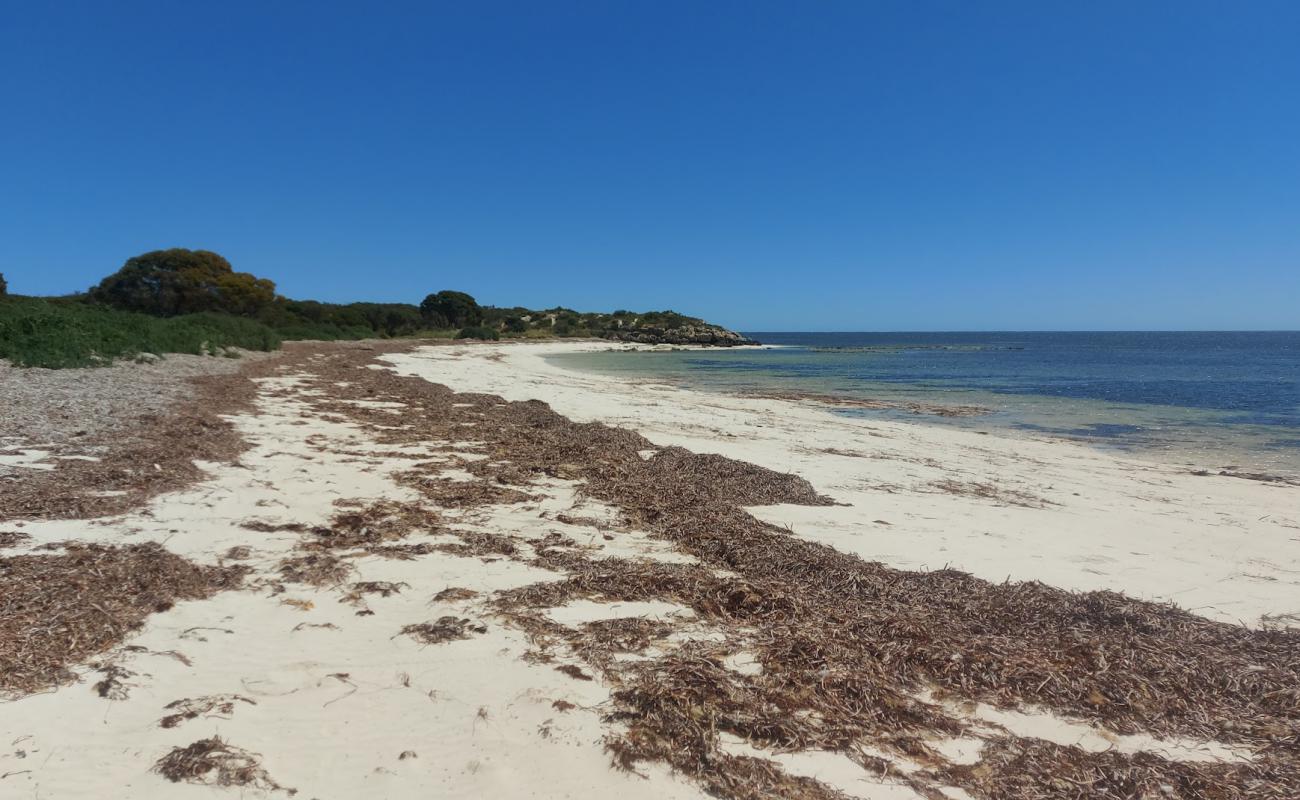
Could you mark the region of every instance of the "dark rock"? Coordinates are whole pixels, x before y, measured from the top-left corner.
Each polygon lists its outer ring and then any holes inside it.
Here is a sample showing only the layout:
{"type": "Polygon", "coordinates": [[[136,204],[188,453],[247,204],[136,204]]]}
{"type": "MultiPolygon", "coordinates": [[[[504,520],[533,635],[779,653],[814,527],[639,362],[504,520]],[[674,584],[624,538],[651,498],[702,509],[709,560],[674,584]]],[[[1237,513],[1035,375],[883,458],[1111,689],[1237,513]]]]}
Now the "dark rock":
{"type": "Polygon", "coordinates": [[[612,337],[620,341],[648,344],[693,345],[719,346],[724,347],[759,344],[733,331],[717,326],[705,324],[690,324],[667,329],[648,327],[641,327],[629,330],[612,332],[612,337]]]}

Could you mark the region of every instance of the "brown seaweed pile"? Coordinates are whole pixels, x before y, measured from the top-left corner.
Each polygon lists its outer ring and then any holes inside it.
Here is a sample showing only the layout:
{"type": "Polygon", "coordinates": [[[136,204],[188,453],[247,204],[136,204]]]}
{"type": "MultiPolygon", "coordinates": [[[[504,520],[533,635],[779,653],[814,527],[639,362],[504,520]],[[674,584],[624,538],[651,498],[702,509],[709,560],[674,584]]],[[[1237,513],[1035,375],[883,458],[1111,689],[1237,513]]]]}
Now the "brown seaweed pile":
{"type": "MultiPolygon", "coordinates": [[[[671,446],[642,459],[654,445],[636,433],[593,423],[574,424],[539,402],[510,403],[365,368],[366,357],[345,352],[313,363],[314,379],[333,396],[314,400],[319,409],[361,424],[383,443],[474,441],[476,482],[455,485],[438,477],[439,463],[416,464],[402,481],[423,494],[413,513],[529,500],[527,485],[543,477],[579,481],[583,494],[616,508],[621,518],[602,532],[640,529],[699,559],[696,565],[596,557],[561,547],[521,550],[506,536],[449,529],[462,543],[432,547],[466,556],[520,558],[566,577],[498,594],[491,602],[500,615],[529,633],[543,662],[555,654],[578,658],[615,690],[610,719],[621,725],[606,743],[617,764],[631,770],[647,760],[668,763],[723,798],[838,797],[837,791],[813,779],[788,776],[775,762],[725,753],[719,737],[725,732],[772,751],[824,750],[844,753],[868,771],[905,781],[925,797],[939,798],[939,786],[959,786],[979,798],[1018,800],[1061,798],[1300,798],[1300,633],[1280,629],[1259,631],[1210,621],[1177,609],[1108,592],[1072,593],[1034,582],[993,584],[954,570],[919,572],[894,569],[806,541],[751,516],[744,508],[777,503],[831,503],[799,477],[671,446]],[[940,700],[1046,710],[1125,733],[1218,740],[1254,754],[1244,763],[1182,763],[1151,754],[1095,753],[1012,735],[987,736],[981,760],[972,766],[950,763],[929,742],[971,732],[971,723],[940,700]],[[720,640],[670,644],[657,625],[593,624],[571,629],[548,620],[544,610],[577,599],[669,601],[693,608],[699,624],[724,634],[720,640]],[[345,402],[381,398],[408,406],[398,430],[391,415],[345,402]],[[760,669],[741,673],[725,661],[741,651],[751,656],[760,669]],[[917,766],[906,773],[868,751],[889,753],[917,766]]],[[[465,634],[469,621],[446,617],[402,632],[440,642],[465,634]]],[[[401,547],[385,536],[364,535],[349,546],[401,547]]]]}
{"type": "Polygon", "coordinates": [[[617,762],[629,768],[644,760],[665,761],[724,797],[832,797],[835,791],[813,780],[791,778],[770,762],[729,755],[719,747],[718,733],[729,732],[763,749],[840,751],[882,775],[890,765],[859,750],[865,744],[927,766],[900,778],[932,798],[940,785],[955,785],[984,798],[1092,797],[1300,798],[1300,634],[1281,630],[1257,631],[1210,621],[1176,609],[1107,592],[1072,593],[1034,582],[993,584],[954,570],[909,573],[810,543],[752,517],[743,507],[778,503],[829,504],[805,480],[717,456],[664,447],[647,460],[638,454],[655,446],[631,431],[569,421],[538,402],[512,403],[370,371],[384,396],[409,405],[405,431],[373,430],[388,441],[453,440],[468,421],[481,454],[474,472],[487,481],[499,463],[502,486],[524,486],[530,476],[580,480],[584,494],[618,508],[624,525],[645,530],[698,558],[702,566],[588,558],[579,553],[543,550],[534,559],[568,578],[500,594],[495,606],[533,634],[541,649],[560,641],[616,687],[614,718],[626,727],[608,742],[617,762]],[[926,742],[965,733],[970,723],[925,697],[1045,709],[1122,732],[1221,740],[1255,753],[1246,763],[1181,763],[1148,754],[1094,753],[1011,736],[992,739],[978,765],[951,765],[926,742]],[[664,600],[690,606],[701,620],[727,633],[724,643],[694,643],[630,662],[610,657],[622,649],[643,651],[659,630],[567,629],[544,618],[539,611],[581,597],[611,600],[664,600]],[[723,657],[740,648],[752,654],[762,670],[752,675],[725,668],[723,657]]]}
{"type": "Polygon", "coordinates": [[[486,633],[486,627],[469,619],[446,615],[432,622],[406,625],[400,630],[401,634],[408,635],[424,644],[438,644],[453,640],[468,639],[471,634],[486,633]]]}
{"type": "Polygon", "coordinates": [[[250,787],[266,791],[284,791],[292,796],[297,790],[284,788],[274,781],[262,767],[259,756],[229,744],[217,736],[196,741],[185,747],[176,747],[157,762],[154,769],[170,781],[197,783],[227,787],[250,787]]]}
{"type": "Polygon", "coordinates": [[[176,601],[207,598],[219,591],[238,587],[247,571],[244,567],[210,567],[196,565],[152,543],[116,547],[91,544],[68,545],[63,553],[24,554],[0,559],[0,693],[30,693],[72,679],[69,668],[123,641],[151,614],[169,609],[176,601]]]}

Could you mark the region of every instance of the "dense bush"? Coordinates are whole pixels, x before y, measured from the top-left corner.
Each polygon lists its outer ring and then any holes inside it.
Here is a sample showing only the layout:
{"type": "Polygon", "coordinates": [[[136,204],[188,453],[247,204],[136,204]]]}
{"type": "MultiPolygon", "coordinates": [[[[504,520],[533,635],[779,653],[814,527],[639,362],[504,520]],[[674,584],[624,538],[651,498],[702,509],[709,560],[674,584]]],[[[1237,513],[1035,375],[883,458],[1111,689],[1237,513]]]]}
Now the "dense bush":
{"type": "Polygon", "coordinates": [[[426,327],[418,307],[409,304],[375,303],[334,304],[281,299],[258,315],[259,319],[291,339],[321,339],[325,340],[407,336],[415,334],[426,327]]]}
{"type": "Polygon", "coordinates": [[[223,354],[230,348],[267,351],[277,349],[281,338],[272,330],[256,321],[223,314],[203,313],[161,318],[88,303],[78,299],[11,297],[0,303],[0,357],[20,366],[59,368],[103,365],[122,358],[130,358],[149,353],[223,354]]]}
{"type": "Polygon", "coordinates": [[[478,326],[484,322],[484,311],[473,297],[463,292],[445,290],[427,296],[420,305],[420,311],[426,324],[432,328],[458,328],[478,326]]]}
{"type": "Polygon", "coordinates": [[[104,279],[90,292],[93,300],[127,310],[162,316],[171,316],[208,311],[215,311],[244,316],[255,316],[272,305],[276,299],[274,282],[245,273],[236,273],[225,258],[211,251],[175,248],[153,251],[128,259],[121,269],[104,279]]]}
{"type": "Polygon", "coordinates": [[[474,326],[461,329],[454,338],[462,339],[499,340],[500,336],[498,331],[494,328],[479,326],[474,326]]]}

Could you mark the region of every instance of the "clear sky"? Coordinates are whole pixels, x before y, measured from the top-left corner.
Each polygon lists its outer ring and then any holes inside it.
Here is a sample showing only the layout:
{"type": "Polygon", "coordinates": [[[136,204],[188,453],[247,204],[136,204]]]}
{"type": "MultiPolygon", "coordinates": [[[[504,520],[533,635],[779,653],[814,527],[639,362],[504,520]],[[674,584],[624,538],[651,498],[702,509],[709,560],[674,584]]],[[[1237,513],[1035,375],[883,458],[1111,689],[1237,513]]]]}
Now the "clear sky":
{"type": "Polygon", "coordinates": [[[656,1],[522,2],[25,2],[0,0],[0,267],[15,292],[37,294],[82,290],[141,250],[175,246],[214,249],[297,298],[418,302],[429,291],[455,287],[497,305],[566,305],[583,310],[672,308],[747,330],[880,330],[1300,328],[1300,2],[1277,2],[773,2],[656,1]]]}

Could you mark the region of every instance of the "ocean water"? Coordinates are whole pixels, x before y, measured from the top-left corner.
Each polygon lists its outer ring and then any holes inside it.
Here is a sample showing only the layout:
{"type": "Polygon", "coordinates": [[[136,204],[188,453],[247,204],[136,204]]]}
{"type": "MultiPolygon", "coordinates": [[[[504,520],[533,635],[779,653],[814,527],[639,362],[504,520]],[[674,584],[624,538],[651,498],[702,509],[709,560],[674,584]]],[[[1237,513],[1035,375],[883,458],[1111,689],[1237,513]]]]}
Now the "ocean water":
{"type": "Polygon", "coordinates": [[[885,402],[885,409],[844,408],[835,413],[918,421],[1027,436],[1063,438],[1205,469],[1227,468],[1300,475],[1300,332],[856,333],[751,333],[747,334],[771,347],[760,349],[563,354],[552,358],[560,366],[719,391],[743,393],[804,393],[885,402]],[[915,406],[980,406],[986,414],[950,417],[915,412],[915,406]]]}

